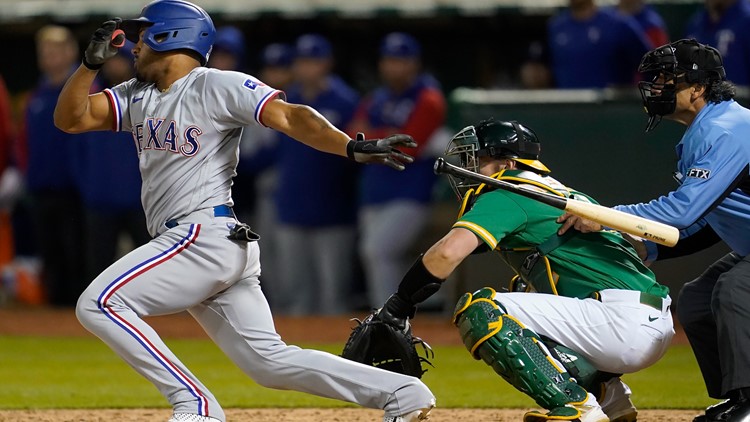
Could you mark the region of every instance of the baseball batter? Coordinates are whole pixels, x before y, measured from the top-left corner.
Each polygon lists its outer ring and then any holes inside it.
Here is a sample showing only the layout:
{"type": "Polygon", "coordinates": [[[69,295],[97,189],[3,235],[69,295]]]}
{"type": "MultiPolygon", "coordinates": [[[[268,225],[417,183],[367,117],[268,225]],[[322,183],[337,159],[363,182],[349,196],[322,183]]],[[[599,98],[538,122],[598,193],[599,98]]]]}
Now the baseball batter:
{"type": "Polygon", "coordinates": [[[297,390],[385,410],[386,421],[415,421],[424,418],[434,403],[434,396],[420,380],[359,364],[325,353],[286,345],[276,333],[270,311],[259,284],[260,273],[258,236],[246,225],[237,221],[232,211],[231,185],[238,159],[238,146],[243,126],[258,124],[274,128],[316,149],[365,162],[383,163],[399,169],[412,160],[392,147],[414,145],[410,137],[400,134],[383,139],[353,141],[310,107],[286,103],[282,93],[245,74],[204,68],[216,33],[210,17],[199,7],[183,0],[158,0],[147,5],[138,19],[107,21],[95,32],[79,69],[72,75],[61,93],[55,113],[56,126],[71,133],[99,130],[132,131],[143,181],[142,200],[152,241],[128,254],[100,274],[80,297],[76,310],[79,320],[143,376],[153,383],[174,407],[172,421],[225,421],[225,416],[215,397],[175,356],[142,317],[188,311],[216,343],[243,370],[259,384],[272,388],[297,390]],[[121,42],[119,28],[133,43],[137,78],[91,96],[89,88],[102,64],[118,50],[112,45],[121,42]]]}
{"type": "MultiPolygon", "coordinates": [[[[563,211],[537,201],[503,190],[496,190],[451,177],[453,184],[463,201],[458,220],[447,234],[418,259],[404,276],[396,293],[389,298],[376,316],[386,322],[405,327],[418,304],[436,292],[443,282],[466,257],[475,252],[496,251],[518,275],[511,284],[511,292],[498,293],[490,287],[464,294],[456,306],[454,320],[466,347],[476,359],[482,359],[511,384],[531,397],[549,412],[532,411],[526,414],[523,421],[572,420],[587,422],[635,422],[638,413],[629,398],[631,392],[618,375],[637,371],[654,363],[664,354],[674,333],[667,287],[657,283],[652,272],[642,264],[631,244],[617,232],[578,233],[558,236],[556,219],[563,211]]],[[[566,187],[550,177],[548,168],[539,161],[540,144],[534,132],[518,123],[490,119],[464,129],[453,137],[446,153],[447,157],[459,158],[463,168],[528,188],[576,200],[593,201],[590,197],[566,187]]]]}

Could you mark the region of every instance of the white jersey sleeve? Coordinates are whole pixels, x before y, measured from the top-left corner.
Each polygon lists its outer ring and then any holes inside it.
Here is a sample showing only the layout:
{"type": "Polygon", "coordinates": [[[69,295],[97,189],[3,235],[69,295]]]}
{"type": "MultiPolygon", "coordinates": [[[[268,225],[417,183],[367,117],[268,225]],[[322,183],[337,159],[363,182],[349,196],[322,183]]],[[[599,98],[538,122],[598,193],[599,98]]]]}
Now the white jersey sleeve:
{"type": "Polygon", "coordinates": [[[239,72],[214,70],[208,73],[203,98],[204,104],[211,120],[219,131],[256,124],[264,125],[261,117],[263,109],[268,102],[278,97],[285,98],[284,93],[269,86],[252,76],[239,72]]]}
{"type": "Polygon", "coordinates": [[[130,132],[132,128],[132,123],[129,117],[130,109],[130,105],[135,97],[134,94],[140,85],[137,80],[133,78],[114,87],[102,90],[108,100],[114,116],[113,121],[113,126],[112,130],[117,132],[122,131],[126,131],[130,132]]]}

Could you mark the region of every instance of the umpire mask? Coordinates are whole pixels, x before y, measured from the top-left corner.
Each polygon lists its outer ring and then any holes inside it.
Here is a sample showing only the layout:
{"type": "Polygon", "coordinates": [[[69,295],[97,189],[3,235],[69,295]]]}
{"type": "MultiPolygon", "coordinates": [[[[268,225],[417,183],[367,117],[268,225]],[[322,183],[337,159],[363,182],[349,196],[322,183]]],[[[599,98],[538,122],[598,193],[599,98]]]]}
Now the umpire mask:
{"type": "Polygon", "coordinates": [[[650,131],[655,128],[664,116],[674,114],[676,107],[677,84],[682,83],[708,85],[715,81],[722,81],[726,79],[723,63],[720,53],[715,48],[699,43],[693,39],[682,39],[650,51],[644,55],[638,69],[644,76],[643,80],[638,84],[645,110],[649,117],[646,132],[650,131]]]}

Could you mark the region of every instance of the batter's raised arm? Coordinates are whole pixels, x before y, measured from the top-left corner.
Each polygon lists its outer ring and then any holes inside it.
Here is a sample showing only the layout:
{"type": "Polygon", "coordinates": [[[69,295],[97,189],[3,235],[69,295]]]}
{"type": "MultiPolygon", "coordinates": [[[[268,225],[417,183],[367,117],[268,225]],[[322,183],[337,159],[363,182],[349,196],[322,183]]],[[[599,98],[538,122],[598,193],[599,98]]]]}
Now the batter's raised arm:
{"type": "Polygon", "coordinates": [[[113,113],[105,96],[100,93],[89,95],[90,88],[98,71],[105,61],[117,54],[118,47],[115,45],[122,45],[124,38],[122,31],[116,32],[120,19],[116,18],[105,22],[94,33],[84,55],[83,63],[69,79],[60,94],[54,114],[54,123],[60,129],[69,133],[77,133],[98,130],[105,130],[112,127],[113,113]]]}
{"type": "Polygon", "coordinates": [[[394,148],[399,146],[404,147],[417,147],[411,136],[398,134],[381,139],[364,139],[364,135],[358,134],[357,140],[353,140],[345,133],[334,126],[317,111],[306,105],[288,103],[278,98],[271,101],[263,108],[260,120],[266,125],[318,150],[347,157],[361,163],[375,163],[384,164],[398,170],[403,170],[405,163],[412,163],[414,158],[394,148]]]}

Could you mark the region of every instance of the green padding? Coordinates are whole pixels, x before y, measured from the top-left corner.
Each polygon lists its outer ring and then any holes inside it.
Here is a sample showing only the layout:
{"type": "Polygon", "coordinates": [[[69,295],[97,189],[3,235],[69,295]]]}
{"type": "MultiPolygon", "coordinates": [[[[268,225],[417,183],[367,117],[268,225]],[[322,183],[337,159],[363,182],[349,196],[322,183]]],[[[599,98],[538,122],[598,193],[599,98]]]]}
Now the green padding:
{"type": "MultiPolygon", "coordinates": [[[[494,333],[498,332],[498,327],[492,324],[498,322],[503,312],[489,299],[479,298],[481,299],[474,299],[470,305],[460,314],[457,323],[462,340],[465,346],[470,352],[475,349],[477,344],[485,341],[494,333]]],[[[472,355],[476,359],[480,359],[476,352],[472,355]]]]}
{"type": "Polygon", "coordinates": [[[523,422],[544,422],[552,420],[555,421],[577,421],[581,415],[580,411],[572,407],[562,406],[551,410],[549,413],[544,414],[536,411],[529,412],[524,415],[523,422]]]}
{"type": "Polygon", "coordinates": [[[560,372],[547,358],[547,353],[535,341],[542,342],[533,331],[524,328],[504,312],[494,300],[475,299],[457,317],[457,325],[464,344],[476,359],[481,359],[513,386],[533,398],[538,404],[546,409],[555,409],[569,403],[580,402],[586,399],[587,393],[570,376],[567,372],[560,372]]]}
{"type": "Polygon", "coordinates": [[[588,391],[594,392],[598,390],[601,382],[607,379],[602,372],[598,371],[591,363],[578,353],[562,345],[556,344],[550,351],[565,367],[567,371],[577,382],[580,385],[588,391]]]}

